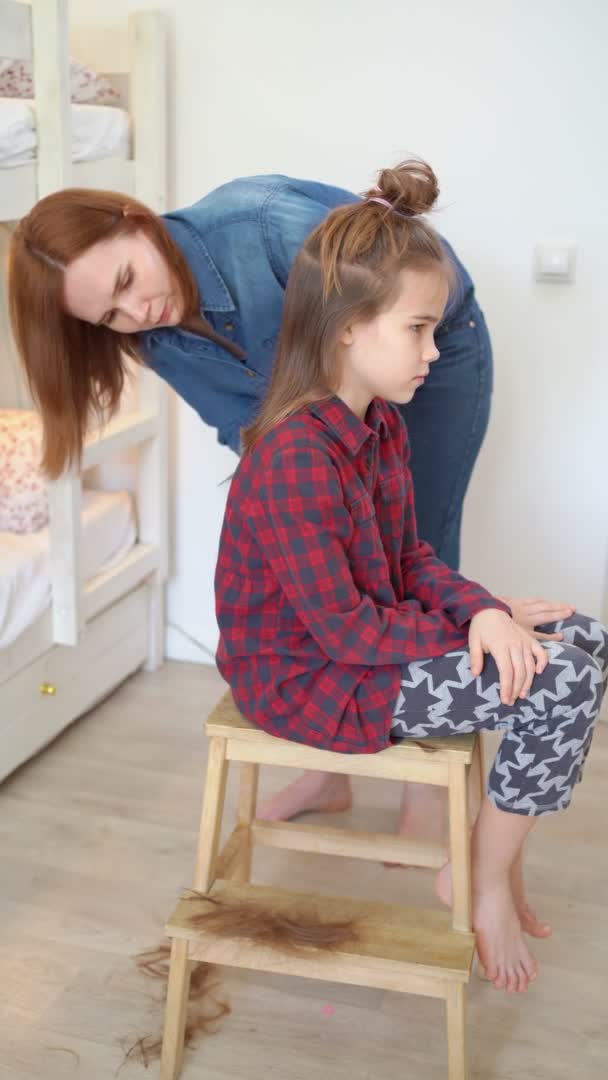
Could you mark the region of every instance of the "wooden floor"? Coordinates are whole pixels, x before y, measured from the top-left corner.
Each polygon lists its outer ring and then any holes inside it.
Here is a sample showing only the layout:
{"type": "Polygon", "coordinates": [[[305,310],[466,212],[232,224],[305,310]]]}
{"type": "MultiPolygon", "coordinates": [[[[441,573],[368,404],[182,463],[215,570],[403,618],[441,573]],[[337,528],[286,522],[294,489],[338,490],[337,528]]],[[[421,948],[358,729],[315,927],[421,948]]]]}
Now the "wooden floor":
{"type": "MultiPolygon", "coordinates": [[[[180,888],[191,882],[205,754],[201,720],[225,688],[212,668],[170,662],[159,673],[136,675],[115,695],[68,731],[0,787],[0,964],[0,1080],[112,1080],[123,1059],[121,1041],[160,1031],[162,1009],[152,998],[158,988],[135,969],[132,955],[157,941],[180,888]]],[[[529,892],[541,915],[555,922],[554,938],[536,947],[542,972],[528,996],[508,996],[475,979],[469,992],[473,1077],[483,1080],[604,1080],[608,1073],[608,871],[607,834],[608,724],[599,727],[585,777],[568,812],[539,822],[529,847],[529,892]]],[[[216,1035],[202,1039],[186,1056],[183,1080],[446,1080],[446,1054],[442,1006],[438,1001],[293,978],[223,970],[221,988],[233,1007],[216,1035]]],[[[264,849],[255,854],[254,880],[395,902],[432,903],[430,872],[389,870],[375,864],[264,849]]],[[[342,820],[372,830],[393,827],[399,795],[397,785],[355,780],[355,808],[342,820]]],[[[121,1080],[158,1075],[158,1067],[129,1063],[118,1073],[121,1080]]],[[[262,794],[279,786],[288,775],[274,768],[262,770],[262,794]]],[[[230,775],[227,805],[234,806],[235,776],[230,775]]]]}

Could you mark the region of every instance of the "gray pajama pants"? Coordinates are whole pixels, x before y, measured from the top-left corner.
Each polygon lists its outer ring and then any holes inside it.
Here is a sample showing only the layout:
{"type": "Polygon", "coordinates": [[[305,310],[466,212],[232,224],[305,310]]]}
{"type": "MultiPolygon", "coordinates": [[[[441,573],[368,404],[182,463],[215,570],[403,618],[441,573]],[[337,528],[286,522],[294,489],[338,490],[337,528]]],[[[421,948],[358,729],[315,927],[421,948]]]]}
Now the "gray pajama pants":
{"type": "Polygon", "coordinates": [[[469,649],[451,652],[439,658],[413,662],[402,667],[401,685],[391,725],[391,739],[396,742],[409,738],[420,738],[469,733],[481,730],[503,730],[504,735],[488,780],[488,798],[499,809],[532,817],[567,808],[587,754],[608,678],[608,630],[596,620],[576,612],[570,619],[537,628],[544,633],[563,632],[563,641],[542,642],[550,657],[545,670],[533,680],[530,695],[511,706],[501,704],[497,663],[486,655],[481,676],[471,676],[469,649]]]}

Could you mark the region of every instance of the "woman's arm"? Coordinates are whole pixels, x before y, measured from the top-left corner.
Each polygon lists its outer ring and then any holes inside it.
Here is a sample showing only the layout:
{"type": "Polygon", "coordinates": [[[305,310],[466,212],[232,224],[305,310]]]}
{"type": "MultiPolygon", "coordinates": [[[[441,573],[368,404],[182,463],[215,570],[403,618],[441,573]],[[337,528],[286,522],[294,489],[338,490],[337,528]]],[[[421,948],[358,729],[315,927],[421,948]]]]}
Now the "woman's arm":
{"type": "Polygon", "coordinates": [[[497,608],[511,615],[510,608],[498,598],[493,596],[479,584],[471,581],[450,568],[436,556],[430,544],[419,539],[417,531],[413,482],[409,468],[410,448],[406,425],[399,413],[399,426],[394,435],[399,444],[399,455],[402,459],[406,475],[404,521],[405,525],[401,556],[401,569],[404,595],[418,600],[423,610],[441,609],[449,612],[450,617],[457,627],[462,627],[469,622],[472,616],[470,601],[471,591],[481,601],[478,610],[487,607],[497,608]]]}
{"type": "Polygon", "coordinates": [[[276,279],[284,290],[292,263],[307,237],[327,216],[336,207],[359,201],[360,197],[347,190],[317,182],[284,178],[284,183],[277,183],[264,205],[262,215],[262,228],[267,257],[276,279]]]}

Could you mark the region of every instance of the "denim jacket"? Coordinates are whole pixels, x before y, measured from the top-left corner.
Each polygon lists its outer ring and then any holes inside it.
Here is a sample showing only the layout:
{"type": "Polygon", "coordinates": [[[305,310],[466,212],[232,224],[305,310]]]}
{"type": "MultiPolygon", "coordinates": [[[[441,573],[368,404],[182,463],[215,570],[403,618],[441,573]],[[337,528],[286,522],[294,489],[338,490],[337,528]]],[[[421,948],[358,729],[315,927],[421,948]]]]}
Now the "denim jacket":
{"type": "MultiPolygon", "coordinates": [[[[336,207],[360,199],[346,190],[311,181],[292,179],[278,174],[236,179],[216,189],[192,206],[163,215],[164,223],[190,266],[198,287],[202,313],[217,332],[240,345],[246,353],[243,362],[219,345],[180,327],[164,327],[139,335],[144,360],[210,425],[217,429],[218,441],[240,454],[240,429],[252,421],[268,386],[281,319],[284,294],[290,266],[309,233],[336,207]]],[[[459,285],[437,332],[456,322],[474,298],[472,280],[447,243],[443,242],[458,271],[459,285]]]]}

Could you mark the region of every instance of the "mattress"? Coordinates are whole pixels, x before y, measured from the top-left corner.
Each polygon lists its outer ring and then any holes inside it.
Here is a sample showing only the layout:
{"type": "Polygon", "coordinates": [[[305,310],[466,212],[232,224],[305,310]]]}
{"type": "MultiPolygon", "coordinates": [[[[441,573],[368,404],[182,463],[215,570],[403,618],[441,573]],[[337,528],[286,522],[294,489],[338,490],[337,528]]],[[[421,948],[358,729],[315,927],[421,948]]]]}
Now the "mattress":
{"type": "MultiPolygon", "coordinates": [[[[0,648],[6,648],[50,606],[51,590],[49,571],[49,530],[45,528],[35,533],[18,535],[0,531],[0,648]]],[[[84,490],[82,501],[82,572],[85,580],[121,561],[135,544],[136,538],[135,514],[130,493],[125,491],[109,492],[84,490]]]]}
{"type": "MultiPolygon", "coordinates": [[[[108,157],[128,159],[130,151],[130,118],[128,112],[112,106],[72,104],[71,108],[72,126],[72,161],[77,162],[90,161],[108,157]]],[[[31,162],[36,158],[37,142],[35,101],[26,99],[0,98],[0,168],[20,166],[31,162]]]]}

